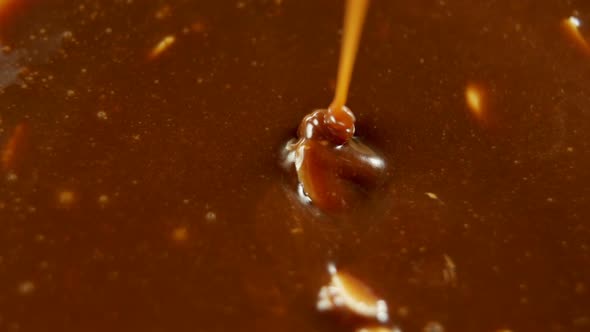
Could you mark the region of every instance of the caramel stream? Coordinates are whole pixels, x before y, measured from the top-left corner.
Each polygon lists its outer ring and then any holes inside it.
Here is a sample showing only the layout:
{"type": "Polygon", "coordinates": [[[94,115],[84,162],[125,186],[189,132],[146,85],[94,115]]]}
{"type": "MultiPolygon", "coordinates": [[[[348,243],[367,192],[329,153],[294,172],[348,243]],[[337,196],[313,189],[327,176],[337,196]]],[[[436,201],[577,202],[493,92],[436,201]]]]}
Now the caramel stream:
{"type": "Polygon", "coordinates": [[[361,33],[368,6],[369,0],[348,0],[346,8],[340,58],[335,96],[329,108],[333,113],[335,117],[339,117],[342,113],[342,109],[346,102],[353,69],[361,33]]]}

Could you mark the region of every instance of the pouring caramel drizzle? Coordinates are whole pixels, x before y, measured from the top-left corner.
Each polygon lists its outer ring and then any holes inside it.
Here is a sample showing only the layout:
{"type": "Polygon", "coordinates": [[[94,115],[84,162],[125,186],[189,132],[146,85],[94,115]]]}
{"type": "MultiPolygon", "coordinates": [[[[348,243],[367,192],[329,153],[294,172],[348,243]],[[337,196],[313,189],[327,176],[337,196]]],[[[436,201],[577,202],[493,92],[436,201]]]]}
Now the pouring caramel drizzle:
{"type": "Polygon", "coordinates": [[[317,109],[303,118],[298,130],[298,139],[287,145],[288,159],[294,162],[302,192],[311,203],[324,210],[342,210],[352,205],[369,189],[380,183],[385,167],[384,161],[374,152],[354,137],[356,120],[353,113],[345,106],[355,59],[369,0],[347,0],[341,51],[336,90],[334,98],[328,109],[317,109]]]}
{"type": "Polygon", "coordinates": [[[342,40],[339,67],[338,69],[337,84],[334,98],[329,108],[330,108],[335,116],[339,115],[342,111],[342,107],[346,104],[352,73],[360,39],[368,6],[369,0],[347,0],[346,11],[344,22],[344,30],[342,40]]]}

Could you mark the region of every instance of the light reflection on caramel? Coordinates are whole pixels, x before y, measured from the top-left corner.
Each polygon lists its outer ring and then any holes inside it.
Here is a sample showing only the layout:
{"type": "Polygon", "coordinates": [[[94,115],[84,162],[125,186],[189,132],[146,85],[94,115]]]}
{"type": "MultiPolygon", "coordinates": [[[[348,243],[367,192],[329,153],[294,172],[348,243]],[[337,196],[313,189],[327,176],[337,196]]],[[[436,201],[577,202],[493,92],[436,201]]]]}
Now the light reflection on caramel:
{"type": "MultiPolygon", "coordinates": [[[[34,282],[30,280],[26,280],[21,282],[18,286],[18,293],[24,296],[32,294],[35,290],[36,286],[34,282]]],[[[0,4],[1,2],[3,0],[0,0],[0,4]]]]}
{"type": "Polygon", "coordinates": [[[60,206],[64,207],[68,207],[74,204],[76,200],[76,196],[75,192],[68,190],[63,190],[57,193],[57,199],[60,206]]]}
{"type": "Polygon", "coordinates": [[[164,37],[152,50],[149,55],[149,59],[152,60],[158,57],[165,51],[174,43],[176,38],[172,35],[167,35],[169,36],[164,37]]]}
{"type": "Polygon", "coordinates": [[[356,330],[356,332],[401,332],[401,330],[397,327],[391,327],[393,328],[382,326],[373,326],[369,327],[363,327],[356,330]]]}
{"type": "Polygon", "coordinates": [[[379,297],[365,284],[353,276],[343,271],[338,271],[332,262],[328,266],[328,270],[331,276],[331,280],[329,284],[321,288],[318,297],[318,301],[315,307],[320,311],[324,311],[341,310],[358,315],[365,318],[374,319],[381,323],[386,323],[389,318],[388,307],[385,301],[379,297]]]}
{"type": "Polygon", "coordinates": [[[485,93],[484,89],[480,86],[473,83],[469,83],[466,88],[465,93],[465,98],[468,108],[473,116],[479,120],[483,120],[485,113],[485,93]]]}
{"type": "Polygon", "coordinates": [[[17,156],[18,151],[22,144],[25,134],[25,127],[24,123],[20,123],[22,124],[17,125],[6,143],[2,151],[1,156],[1,163],[4,170],[8,170],[13,168],[15,160],[17,156]]]}
{"type": "Polygon", "coordinates": [[[188,230],[185,226],[180,226],[173,229],[172,232],[171,237],[172,235],[172,240],[177,243],[181,243],[185,242],[188,238],[188,230]]]}
{"type": "Polygon", "coordinates": [[[577,17],[573,16],[569,16],[571,17],[565,18],[562,22],[562,26],[568,37],[579,49],[587,55],[590,55],[590,46],[586,40],[582,35],[579,28],[582,24],[581,20],[577,17]]]}
{"type": "Polygon", "coordinates": [[[169,4],[165,4],[157,10],[154,16],[156,19],[161,20],[165,19],[171,16],[172,14],[172,10],[169,4]]]}

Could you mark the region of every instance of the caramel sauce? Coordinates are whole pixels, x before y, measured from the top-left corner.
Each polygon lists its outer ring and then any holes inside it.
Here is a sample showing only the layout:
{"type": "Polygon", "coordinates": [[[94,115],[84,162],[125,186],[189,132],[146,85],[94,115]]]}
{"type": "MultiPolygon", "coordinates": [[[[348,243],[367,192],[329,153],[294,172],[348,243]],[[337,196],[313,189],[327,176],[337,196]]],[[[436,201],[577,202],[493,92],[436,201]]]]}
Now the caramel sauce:
{"type": "Polygon", "coordinates": [[[343,210],[351,206],[362,197],[360,189],[365,190],[373,188],[381,179],[385,170],[385,163],[375,152],[355,138],[355,116],[345,105],[347,99],[353,68],[369,0],[347,0],[339,68],[335,96],[329,108],[316,110],[303,119],[299,127],[297,141],[289,143],[287,148],[291,153],[303,194],[307,196],[313,204],[325,210],[334,211],[343,210]]]}
{"type": "MultiPolygon", "coordinates": [[[[479,0],[475,1],[372,1],[346,104],[354,111],[356,136],[325,133],[329,126],[312,126],[315,134],[337,140],[329,149],[314,148],[310,164],[319,159],[353,179],[325,176],[339,196],[360,204],[334,215],[301,203],[292,183],[298,178],[277,166],[279,147],[294,136],[294,128],[309,111],[331,101],[343,2],[331,0],[241,0],[225,1],[155,0],[3,0],[11,4],[0,11],[0,231],[0,332],[269,331],[300,332],[405,331],[501,332],[555,331],[588,332],[590,305],[590,57],[583,42],[590,40],[590,4],[586,1],[479,0]],[[360,290],[359,282],[387,304],[388,322],[357,321],[349,301],[329,312],[317,311],[319,289],[332,283],[326,263],[330,262],[356,281],[344,280],[346,290],[360,290]],[[340,151],[337,144],[350,137],[345,149],[352,149],[358,138],[379,150],[378,159],[387,161],[385,184],[372,185],[382,171],[356,159],[373,153],[340,151]]],[[[318,167],[310,176],[328,171],[318,167]]]]}

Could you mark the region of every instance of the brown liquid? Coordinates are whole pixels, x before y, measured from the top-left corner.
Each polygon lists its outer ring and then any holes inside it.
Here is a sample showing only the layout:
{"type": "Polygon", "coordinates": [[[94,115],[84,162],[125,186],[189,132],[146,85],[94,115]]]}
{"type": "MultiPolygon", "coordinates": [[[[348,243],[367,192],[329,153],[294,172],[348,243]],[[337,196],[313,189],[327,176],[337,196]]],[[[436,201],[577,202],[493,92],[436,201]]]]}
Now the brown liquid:
{"type": "Polygon", "coordinates": [[[379,148],[386,160],[395,160],[388,182],[368,200],[335,220],[314,212],[298,202],[290,178],[277,165],[278,153],[305,113],[330,99],[343,5],[335,1],[232,2],[210,1],[99,1],[47,0],[20,8],[8,25],[2,22],[1,41],[13,50],[0,56],[3,90],[0,96],[0,149],[5,148],[19,124],[26,128],[14,151],[15,164],[0,179],[0,331],[354,331],[351,325],[315,311],[318,289],[327,283],[326,262],[333,261],[388,301],[391,320],[405,331],[420,331],[429,322],[438,322],[448,331],[587,331],[590,312],[590,171],[589,57],[563,29],[562,21],[574,14],[581,19],[580,35],[589,38],[590,7],[583,1],[482,1],[476,2],[374,1],[369,12],[349,97],[362,141],[379,148]],[[481,114],[475,116],[465,101],[468,85],[481,91],[481,114]],[[153,60],[149,53],[168,35],[175,35],[175,42],[153,60]],[[13,80],[5,73],[14,67],[28,69],[13,80]]]}
{"type": "Polygon", "coordinates": [[[329,108],[316,110],[303,119],[298,131],[298,140],[287,145],[287,164],[296,169],[302,195],[316,206],[326,211],[342,211],[359,201],[359,189],[372,189],[377,184],[385,171],[385,163],[375,152],[357,140],[352,141],[355,130],[355,118],[352,112],[345,106],[362,27],[369,0],[348,0],[344,23],[344,30],[335,96],[329,108]]]}

